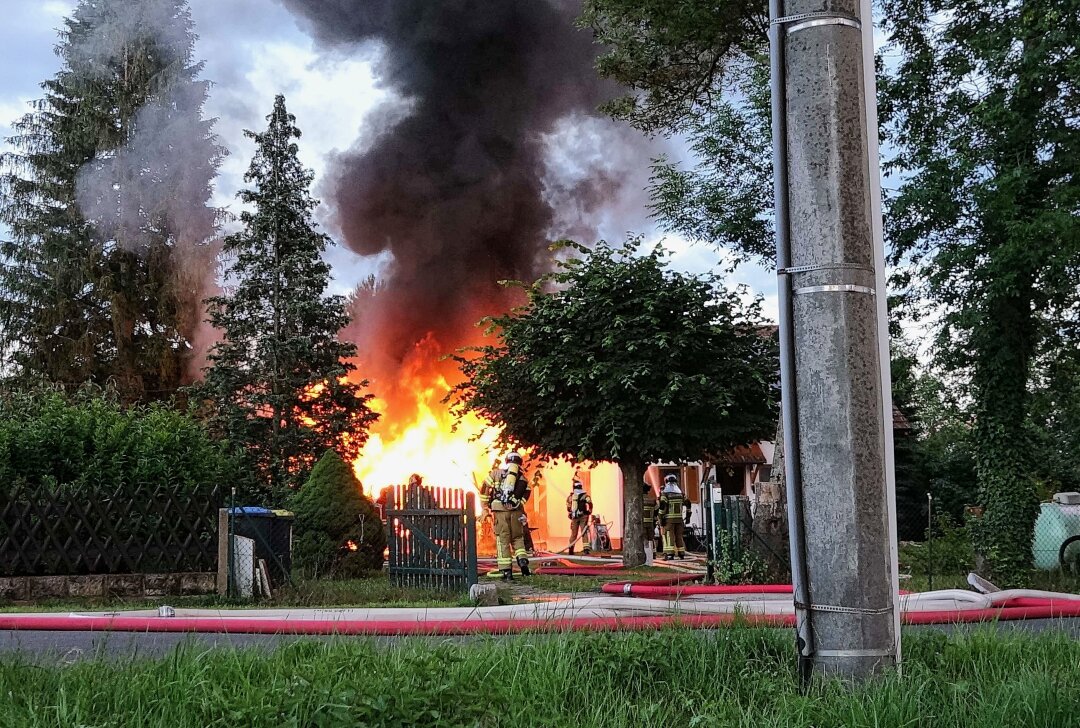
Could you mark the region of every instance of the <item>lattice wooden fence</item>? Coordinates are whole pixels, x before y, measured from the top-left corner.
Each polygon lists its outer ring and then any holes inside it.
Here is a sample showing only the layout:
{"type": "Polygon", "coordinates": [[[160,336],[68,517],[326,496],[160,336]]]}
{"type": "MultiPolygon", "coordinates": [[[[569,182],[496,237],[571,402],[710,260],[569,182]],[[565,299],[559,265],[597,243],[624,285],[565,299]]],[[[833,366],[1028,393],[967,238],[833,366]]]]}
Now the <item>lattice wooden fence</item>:
{"type": "Polygon", "coordinates": [[[397,487],[389,494],[386,515],[389,578],[397,585],[447,589],[466,589],[477,581],[475,494],[456,489],[432,488],[412,485],[397,487]]]}
{"type": "Polygon", "coordinates": [[[217,569],[217,510],[224,505],[224,488],[214,486],[196,490],[169,485],[124,488],[113,490],[81,488],[70,492],[45,484],[8,484],[0,489],[0,576],[37,576],[99,574],[205,572],[217,569]]]}

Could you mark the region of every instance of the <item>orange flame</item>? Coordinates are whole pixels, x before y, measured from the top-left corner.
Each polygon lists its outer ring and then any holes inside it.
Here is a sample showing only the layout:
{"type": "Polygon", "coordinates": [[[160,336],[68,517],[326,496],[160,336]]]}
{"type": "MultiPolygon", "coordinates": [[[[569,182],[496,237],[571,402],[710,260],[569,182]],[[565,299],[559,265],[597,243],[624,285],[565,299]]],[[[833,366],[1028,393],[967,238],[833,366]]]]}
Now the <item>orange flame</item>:
{"type": "Polygon", "coordinates": [[[456,370],[452,362],[440,362],[436,342],[430,337],[418,345],[397,374],[397,381],[391,388],[374,381],[372,389],[380,394],[369,405],[381,414],[353,467],[366,493],[374,499],[383,487],[406,484],[411,474],[419,474],[426,485],[476,491],[500,452],[495,444],[499,431],[473,414],[456,421],[442,401],[452,386],[447,377],[456,370]]]}
{"type": "Polygon", "coordinates": [[[346,544],[346,548],[350,551],[354,552],[359,550],[359,547],[357,543],[349,539],[346,544]]]}

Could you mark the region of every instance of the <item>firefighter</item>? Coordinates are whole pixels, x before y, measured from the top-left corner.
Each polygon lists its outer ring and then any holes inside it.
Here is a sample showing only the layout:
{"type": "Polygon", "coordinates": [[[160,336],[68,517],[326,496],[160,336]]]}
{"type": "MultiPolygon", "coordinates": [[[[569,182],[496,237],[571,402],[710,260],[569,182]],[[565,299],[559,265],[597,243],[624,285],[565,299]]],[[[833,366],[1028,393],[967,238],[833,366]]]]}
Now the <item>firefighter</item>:
{"type": "Polygon", "coordinates": [[[656,549],[656,529],[657,499],[654,491],[652,487],[649,483],[643,482],[643,529],[644,541],[648,551],[651,552],[647,555],[650,562],[656,549]]]}
{"type": "Polygon", "coordinates": [[[511,452],[501,468],[491,472],[485,481],[482,498],[494,517],[498,567],[504,581],[512,580],[512,568],[515,558],[523,576],[529,576],[530,572],[524,537],[525,522],[524,505],[532,491],[523,471],[521,454],[511,452]]]}
{"type": "Polygon", "coordinates": [[[570,542],[568,550],[568,555],[573,555],[575,551],[575,545],[580,537],[583,542],[583,554],[590,554],[590,546],[588,538],[589,526],[589,519],[592,513],[593,505],[590,497],[585,491],[582,482],[575,477],[571,494],[567,496],[566,505],[567,515],[570,520],[570,542]]]}
{"type": "Polygon", "coordinates": [[[683,514],[685,502],[677,478],[673,473],[665,477],[665,484],[660,496],[658,510],[660,514],[664,532],[664,556],[665,560],[681,559],[685,558],[685,551],[683,514]]]}

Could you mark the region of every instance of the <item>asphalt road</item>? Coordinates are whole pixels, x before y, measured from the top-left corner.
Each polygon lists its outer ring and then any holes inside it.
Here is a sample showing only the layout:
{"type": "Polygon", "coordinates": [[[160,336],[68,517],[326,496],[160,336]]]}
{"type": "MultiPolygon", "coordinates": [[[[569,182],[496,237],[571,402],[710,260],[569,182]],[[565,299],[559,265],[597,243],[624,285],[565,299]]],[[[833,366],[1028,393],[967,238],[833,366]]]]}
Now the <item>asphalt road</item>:
{"type": "MultiPolygon", "coordinates": [[[[107,633],[40,631],[0,631],[0,658],[19,656],[39,664],[65,664],[94,658],[117,659],[157,658],[167,655],[183,644],[197,650],[216,649],[249,649],[272,650],[289,642],[315,640],[329,642],[353,640],[369,640],[388,645],[404,640],[452,641],[465,642],[480,639],[476,637],[380,637],[306,636],[201,633],[195,634],[167,633],[107,633]]],[[[1058,630],[1080,640],[1080,618],[999,622],[995,628],[1003,632],[1037,633],[1058,630]]],[[[933,631],[950,633],[985,628],[985,624],[905,627],[905,634],[933,631]]]]}

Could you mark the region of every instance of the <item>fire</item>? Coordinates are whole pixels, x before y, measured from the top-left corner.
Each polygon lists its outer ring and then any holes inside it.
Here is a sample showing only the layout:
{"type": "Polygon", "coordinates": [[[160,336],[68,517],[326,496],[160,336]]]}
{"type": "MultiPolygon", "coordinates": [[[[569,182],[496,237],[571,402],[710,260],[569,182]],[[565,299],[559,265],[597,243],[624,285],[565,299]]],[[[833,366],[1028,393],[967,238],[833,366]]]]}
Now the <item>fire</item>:
{"type": "MultiPolygon", "coordinates": [[[[478,491],[479,483],[489,470],[499,453],[496,443],[498,431],[473,414],[456,420],[442,401],[452,386],[446,375],[455,371],[453,363],[439,360],[434,340],[430,337],[418,345],[397,375],[397,381],[390,392],[371,401],[370,406],[381,414],[353,467],[366,493],[374,498],[383,487],[405,484],[412,473],[420,474],[427,485],[478,491]]],[[[373,389],[378,390],[378,382],[373,382],[373,389]]]]}
{"type": "Polygon", "coordinates": [[[354,552],[359,550],[359,547],[357,543],[349,539],[346,544],[346,548],[350,551],[354,552]]]}

